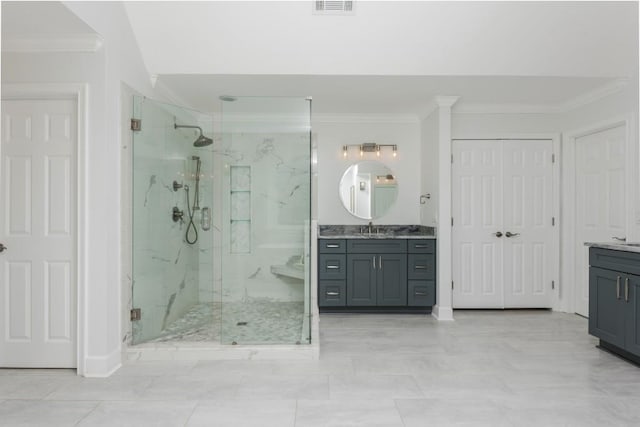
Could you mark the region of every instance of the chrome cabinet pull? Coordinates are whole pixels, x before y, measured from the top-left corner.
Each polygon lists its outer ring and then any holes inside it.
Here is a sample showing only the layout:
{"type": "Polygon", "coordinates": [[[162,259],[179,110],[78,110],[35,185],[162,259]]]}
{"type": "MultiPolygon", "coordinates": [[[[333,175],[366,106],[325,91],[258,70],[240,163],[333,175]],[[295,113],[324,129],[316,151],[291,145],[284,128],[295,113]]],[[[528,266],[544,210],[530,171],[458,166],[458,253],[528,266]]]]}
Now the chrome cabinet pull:
{"type": "Polygon", "coordinates": [[[377,257],[373,256],[373,269],[376,269],[376,258],[377,257]]]}
{"type": "Polygon", "coordinates": [[[341,267],[334,265],[327,265],[326,268],[329,269],[338,269],[341,267]]]}
{"type": "Polygon", "coordinates": [[[417,296],[427,296],[427,294],[428,293],[424,292],[415,291],[414,295],[417,296]]]}
{"type": "Polygon", "coordinates": [[[427,248],[428,246],[429,245],[421,244],[415,244],[414,247],[417,248],[427,248]]]}
{"type": "Polygon", "coordinates": [[[619,301],[620,297],[620,283],[621,277],[619,276],[617,276],[616,283],[616,297],[619,301]]]}
{"type": "Polygon", "coordinates": [[[625,279],[625,302],[628,302],[629,300],[629,279],[627,276],[625,279]]]}
{"type": "Polygon", "coordinates": [[[326,247],[329,248],[339,248],[340,245],[338,244],[326,244],[326,247]]]}
{"type": "Polygon", "coordinates": [[[381,255],[379,258],[379,269],[382,270],[382,264],[381,255]]]}
{"type": "Polygon", "coordinates": [[[340,294],[339,292],[327,291],[326,294],[326,296],[339,296],[340,294]]]}
{"type": "Polygon", "coordinates": [[[427,267],[423,265],[415,265],[414,268],[417,269],[426,269],[427,267]]]}
{"type": "Polygon", "coordinates": [[[622,242],[626,242],[626,237],[622,237],[622,238],[620,237],[612,236],[612,239],[615,240],[622,242]]]}

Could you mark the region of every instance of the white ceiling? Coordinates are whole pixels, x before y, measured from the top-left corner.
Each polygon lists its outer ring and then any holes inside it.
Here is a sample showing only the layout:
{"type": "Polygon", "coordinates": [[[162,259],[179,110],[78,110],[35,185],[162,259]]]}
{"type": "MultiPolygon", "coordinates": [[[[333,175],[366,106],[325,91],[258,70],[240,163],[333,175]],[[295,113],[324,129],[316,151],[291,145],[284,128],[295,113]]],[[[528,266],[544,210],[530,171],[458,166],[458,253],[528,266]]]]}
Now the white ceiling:
{"type": "MultiPolygon", "coordinates": [[[[124,2],[124,6],[148,71],[177,102],[202,111],[219,111],[219,96],[225,94],[240,96],[312,96],[314,113],[383,114],[422,115],[430,110],[436,95],[459,95],[461,99],[456,108],[477,105],[505,105],[519,107],[523,111],[557,111],[586,96],[605,92],[619,86],[620,79],[638,79],[638,2],[490,2],[356,1],[355,14],[347,16],[320,16],[312,13],[312,0],[293,1],[124,2]]],[[[2,34],[63,34],[92,32],[89,27],[59,2],[2,2],[2,34]]]]}

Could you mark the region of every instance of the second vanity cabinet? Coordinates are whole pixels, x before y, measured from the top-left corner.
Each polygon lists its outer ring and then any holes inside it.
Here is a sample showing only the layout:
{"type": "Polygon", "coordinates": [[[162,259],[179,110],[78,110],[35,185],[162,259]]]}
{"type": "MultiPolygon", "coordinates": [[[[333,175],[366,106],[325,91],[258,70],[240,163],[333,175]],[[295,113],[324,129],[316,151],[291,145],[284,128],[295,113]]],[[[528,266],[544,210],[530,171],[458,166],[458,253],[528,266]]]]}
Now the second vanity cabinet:
{"type": "Polygon", "coordinates": [[[640,253],[591,247],[589,253],[590,268],[589,275],[589,333],[600,338],[600,346],[640,363],[640,253]]]}
{"type": "Polygon", "coordinates": [[[319,262],[318,301],[320,308],[367,309],[426,309],[435,304],[435,240],[431,239],[319,239],[319,262]]]}

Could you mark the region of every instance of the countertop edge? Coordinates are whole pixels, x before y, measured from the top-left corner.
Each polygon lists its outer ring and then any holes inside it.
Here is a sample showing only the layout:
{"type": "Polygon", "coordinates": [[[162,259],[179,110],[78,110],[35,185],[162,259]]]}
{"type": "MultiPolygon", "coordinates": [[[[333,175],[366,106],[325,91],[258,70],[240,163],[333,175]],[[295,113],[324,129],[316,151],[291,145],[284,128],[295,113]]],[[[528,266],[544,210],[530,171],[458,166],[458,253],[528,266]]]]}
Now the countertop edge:
{"type": "Polygon", "coordinates": [[[616,243],[600,242],[585,242],[584,245],[590,247],[614,250],[630,252],[640,253],[640,246],[631,246],[627,244],[622,243],[618,244],[616,243]]]}

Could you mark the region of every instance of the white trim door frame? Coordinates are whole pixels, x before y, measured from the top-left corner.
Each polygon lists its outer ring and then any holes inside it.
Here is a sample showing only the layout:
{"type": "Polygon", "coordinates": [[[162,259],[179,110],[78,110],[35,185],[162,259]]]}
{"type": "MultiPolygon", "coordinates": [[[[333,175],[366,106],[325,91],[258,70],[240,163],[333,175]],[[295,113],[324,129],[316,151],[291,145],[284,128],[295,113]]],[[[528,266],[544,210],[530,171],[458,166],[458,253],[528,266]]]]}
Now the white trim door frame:
{"type": "Polygon", "coordinates": [[[2,100],[45,100],[70,99],[76,101],[77,130],[76,165],[76,228],[75,232],[76,240],[76,288],[77,302],[76,312],[77,329],[76,334],[77,356],[77,375],[85,375],[85,362],[87,355],[87,329],[86,325],[87,291],[86,285],[88,281],[86,275],[87,260],[86,255],[87,246],[86,239],[87,215],[88,216],[86,187],[87,171],[86,171],[88,147],[88,84],[82,83],[2,83],[2,100]]]}
{"type": "Polygon", "coordinates": [[[634,171],[634,160],[638,160],[638,147],[631,142],[635,140],[633,131],[636,119],[631,115],[620,117],[615,117],[586,127],[565,132],[562,139],[562,201],[561,210],[562,214],[561,223],[566,225],[562,230],[562,239],[563,245],[561,249],[562,265],[561,282],[567,285],[562,287],[562,310],[571,313],[576,313],[576,295],[578,291],[576,272],[577,265],[576,260],[576,241],[577,237],[576,222],[577,214],[576,197],[577,185],[576,181],[577,165],[576,159],[577,151],[576,147],[577,139],[620,126],[624,127],[626,156],[625,165],[625,198],[627,202],[625,206],[625,224],[627,241],[636,240],[640,237],[632,235],[634,228],[633,224],[637,198],[637,189],[638,171],[634,171]]]}

